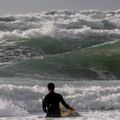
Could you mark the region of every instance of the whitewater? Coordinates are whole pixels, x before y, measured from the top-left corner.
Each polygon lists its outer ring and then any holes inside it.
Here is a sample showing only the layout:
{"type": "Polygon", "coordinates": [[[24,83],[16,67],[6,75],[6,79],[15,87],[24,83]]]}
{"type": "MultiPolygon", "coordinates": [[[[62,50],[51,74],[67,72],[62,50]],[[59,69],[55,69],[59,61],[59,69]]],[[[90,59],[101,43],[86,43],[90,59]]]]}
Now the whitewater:
{"type": "Polygon", "coordinates": [[[119,33],[120,25],[120,20],[119,22],[120,16],[120,12],[119,10],[115,11],[109,11],[105,12],[92,10],[76,11],[64,10],[61,10],[57,11],[51,11],[39,13],[20,14],[16,15],[6,15],[0,16],[0,44],[3,45],[9,45],[14,43],[17,38],[28,38],[35,37],[35,38],[43,36],[49,36],[57,38],[70,38],[75,39],[79,38],[80,39],[87,38],[91,36],[100,37],[104,36],[103,37],[111,39],[119,38],[120,32],[119,33]]]}
{"type": "MultiPolygon", "coordinates": [[[[119,87],[120,82],[118,81],[66,81],[60,81],[56,80],[56,81],[50,81],[56,83],[56,92],[58,92],[63,95],[65,100],[77,111],[81,114],[81,117],[65,118],[58,118],[61,120],[73,120],[71,119],[80,120],[97,120],[95,119],[102,120],[106,119],[113,120],[119,120],[120,118],[120,85],[119,87]]],[[[44,120],[45,118],[45,114],[42,110],[42,109],[41,105],[43,96],[48,93],[46,86],[47,83],[50,82],[49,80],[43,81],[45,80],[41,80],[26,78],[1,78],[0,81],[1,85],[0,86],[0,105],[1,103],[0,110],[0,119],[7,120],[9,119],[14,120],[44,120]]]]}
{"type": "Polygon", "coordinates": [[[120,67],[119,63],[120,59],[120,10],[112,11],[82,10],[84,11],[70,10],[61,10],[53,11],[55,10],[46,12],[23,14],[12,15],[8,14],[0,16],[0,120],[45,120],[45,114],[42,109],[42,99],[48,92],[46,86],[48,82],[54,82],[56,86],[55,92],[62,94],[67,103],[71,105],[76,111],[80,113],[81,117],[65,118],[56,118],[55,120],[120,120],[120,73],[119,75],[120,67]]]}

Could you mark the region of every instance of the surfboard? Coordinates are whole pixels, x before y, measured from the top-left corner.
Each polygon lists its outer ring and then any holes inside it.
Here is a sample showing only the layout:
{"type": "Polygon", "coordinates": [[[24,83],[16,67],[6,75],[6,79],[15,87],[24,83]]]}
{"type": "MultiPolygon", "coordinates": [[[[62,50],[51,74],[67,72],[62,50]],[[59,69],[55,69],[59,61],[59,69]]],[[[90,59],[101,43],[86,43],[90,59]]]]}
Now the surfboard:
{"type": "Polygon", "coordinates": [[[61,108],[61,117],[80,117],[81,116],[77,111],[63,108],[61,108]]]}
{"type": "MultiPolygon", "coordinates": [[[[72,110],[64,108],[65,107],[60,107],[61,111],[61,117],[80,117],[82,116],[78,113],[80,112],[75,111],[77,110],[72,110]]],[[[38,116],[38,118],[44,118],[44,116],[38,116]]],[[[47,117],[49,118],[44,119],[47,120],[51,120],[51,118],[47,117]]]]}
{"type": "MultiPolygon", "coordinates": [[[[61,117],[66,117],[64,118],[69,117],[81,117],[81,116],[78,112],[74,110],[74,111],[69,110],[61,109],[61,117]]],[[[46,118],[42,116],[38,116],[38,119],[43,118],[45,119],[43,120],[53,120],[53,118],[48,118],[50,117],[46,118]]]]}

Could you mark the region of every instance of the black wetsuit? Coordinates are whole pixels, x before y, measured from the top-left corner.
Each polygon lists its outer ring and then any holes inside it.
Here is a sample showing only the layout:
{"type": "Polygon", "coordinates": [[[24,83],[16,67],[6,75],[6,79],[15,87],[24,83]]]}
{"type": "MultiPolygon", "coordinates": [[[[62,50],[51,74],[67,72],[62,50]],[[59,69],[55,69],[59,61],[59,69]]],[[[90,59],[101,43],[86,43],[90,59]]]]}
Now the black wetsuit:
{"type": "Polygon", "coordinates": [[[72,109],[64,100],[62,96],[59,94],[54,92],[50,92],[50,93],[46,95],[42,102],[42,105],[43,111],[47,113],[46,117],[61,117],[61,114],[59,105],[60,101],[67,109],[72,109]]]}

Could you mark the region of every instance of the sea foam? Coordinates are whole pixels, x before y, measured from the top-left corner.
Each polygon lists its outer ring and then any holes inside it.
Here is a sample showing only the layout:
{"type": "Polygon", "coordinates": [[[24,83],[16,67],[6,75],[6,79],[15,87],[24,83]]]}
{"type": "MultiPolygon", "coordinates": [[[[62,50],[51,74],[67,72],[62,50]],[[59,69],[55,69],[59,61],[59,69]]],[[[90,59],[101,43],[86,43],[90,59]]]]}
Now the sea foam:
{"type": "MultiPolygon", "coordinates": [[[[57,82],[56,91],[63,95],[64,98],[67,102],[68,103],[77,110],[80,111],[99,110],[119,110],[120,108],[120,87],[118,86],[115,87],[111,86],[108,87],[99,85],[99,86],[94,85],[90,86],[82,86],[76,83],[70,84],[65,83],[67,84],[60,85],[57,82]]],[[[12,85],[8,84],[10,85],[1,85],[0,87],[0,91],[1,97],[0,101],[2,105],[0,108],[0,115],[3,116],[4,116],[5,113],[5,116],[23,116],[29,114],[27,113],[31,113],[42,112],[42,99],[45,94],[47,94],[47,89],[43,86],[39,85],[29,86],[20,86],[12,85]]]]}
{"type": "MultiPolygon", "coordinates": [[[[76,11],[64,10],[60,10],[58,11],[53,11],[40,13],[32,14],[11,15],[7,15],[1,16],[0,23],[0,40],[2,44],[7,39],[11,40],[12,39],[16,40],[16,38],[29,38],[34,37],[49,36],[61,39],[65,38],[80,39],[87,38],[91,36],[101,37],[108,38],[113,37],[113,41],[115,38],[119,38],[120,33],[119,31],[120,27],[119,16],[119,12],[115,11],[109,12],[111,11],[105,12],[91,10],[89,11],[76,11]]],[[[11,41],[7,41],[9,42],[4,43],[4,45],[10,44],[11,41]]]]}

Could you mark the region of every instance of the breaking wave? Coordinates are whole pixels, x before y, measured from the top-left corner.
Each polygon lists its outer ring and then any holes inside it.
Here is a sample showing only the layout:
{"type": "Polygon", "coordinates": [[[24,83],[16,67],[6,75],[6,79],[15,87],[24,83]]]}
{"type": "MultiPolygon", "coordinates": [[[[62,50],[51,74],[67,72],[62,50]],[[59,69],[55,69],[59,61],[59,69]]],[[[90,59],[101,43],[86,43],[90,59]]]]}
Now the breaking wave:
{"type": "Polygon", "coordinates": [[[119,63],[120,58],[119,57],[119,51],[120,29],[120,10],[114,11],[108,11],[106,12],[91,10],[75,11],[65,10],[60,10],[56,11],[51,11],[33,14],[4,15],[0,17],[0,57],[1,69],[0,76],[4,75],[5,71],[9,77],[10,73],[15,74],[23,73],[28,74],[49,75],[47,76],[55,74],[59,76],[61,75],[69,77],[80,78],[86,78],[86,74],[88,74],[87,79],[119,79],[120,77],[118,71],[120,70],[119,63]],[[104,47],[106,43],[114,44],[112,49],[109,44],[104,47]],[[98,46],[101,44],[101,47],[98,46]],[[118,41],[117,43],[114,41],[118,41]]]}
{"type": "Polygon", "coordinates": [[[13,102],[8,100],[0,99],[0,105],[1,103],[0,110],[0,117],[13,117],[18,116],[16,117],[20,116],[19,117],[23,116],[27,116],[28,114],[28,112],[24,110],[25,109],[18,107],[20,106],[14,105],[14,103],[13,102]]]}
{"type": "MultiPolygon", "coordinates": [[[[66,83],[64,84],[60,82],[56,83],[56,92],[58,92],[64,96],[64,98],[67,102],[68,103],[78,111],[100,110],[119,110],[120,108],[120,88],[119,86],[113,87],[115,86],[109,86],[111,83],[105,84],[103,83],[105,85],[100,85],[101,83],[98,85],[92,85],[88,86],[84,85],[87,83],[72,82],[66,83]],[[107,88],[106,85],[106,84],[107,84],[107,88]]],[[[2,106],[0,108],[0,117],[4,117],[5,116],[9,117],[14,116],[26,116],[30,114],[42,113],[42,107],[41,105],[43,96],[46,94],[47,94],[47,90],[44,85],[39,83],[39,85],[29,86],[6,84],[8,85],[0,85],[0,93],[1,95],[0,102],[2,106]]]]}
{"type": "Polygon", "coordinates": [[[119,30],[120,28],[120,23],[119,19],[120,19],[119,15],[119,11],[103,12],[91,10],[89,11],[74,11],[64,10],[60,10],[58,11],[53,11],[40,13],[34,14],[13,15],[1,16],[0,19],[0,43],[6,45],[11,43],[12,44],[10,40],[13,39],[20,38],[28,38],[35,37],[35,38],[43,36],[49,36],[61,39],[65,38],[78,39],[89,38],[87,37],[94,36],[98,37],[111,38],[112,36],[112,40],[119,38],[120,34],[119,30]],[[9,41],[8,41],[4,43],[5,40],[9,40],[9,41]]]}

